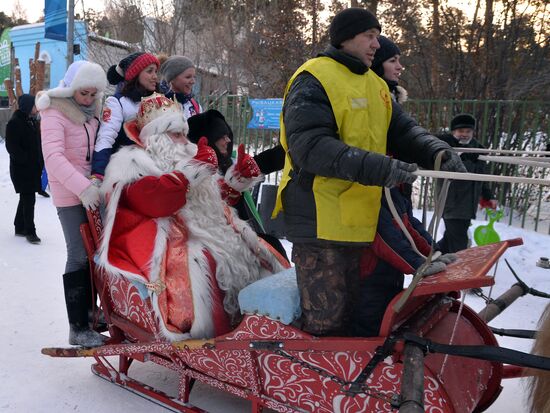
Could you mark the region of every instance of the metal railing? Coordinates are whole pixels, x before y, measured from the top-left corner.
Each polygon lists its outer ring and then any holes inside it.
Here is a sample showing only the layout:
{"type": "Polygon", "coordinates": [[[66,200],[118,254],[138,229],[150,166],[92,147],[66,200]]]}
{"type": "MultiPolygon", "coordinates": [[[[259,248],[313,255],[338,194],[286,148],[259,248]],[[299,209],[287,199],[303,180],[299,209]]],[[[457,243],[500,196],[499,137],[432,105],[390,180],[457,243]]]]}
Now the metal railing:
{"type": "MultiPolygon", "coordinates": [[[[477,120],[476,137],[484,145],[491,148],[503,148],[517,150],[545,150],[550,144],[550,102],[527,101],[427,100],[410,100],[404,104],[405,110],[413,116],[420,125],[434,133],[443,132],[457,113],[471,113],[477,120]]],[[[517,184],[493,183],[491,186],[499,205],[503,206],[508,224],[550,233],[550,191],[547,187],[517,184]]],[[[245,143],[248,151],[254,154],[274,146],[278,142],[279,130],[268,130],[248,129],[247,125],[252,117],[252,111],[247,96],[221,95],[223,96],[205,96],[198,99],[205,109],[214,108],[223,113],[233,130],[236,143],[245,143]]],[[[497,163],[490,163],[490,173],[497,175],[524,176],[542,178],[549,178],[548,169],[497,163]]],[[[433,208],[434,196],[434,189],[431,182],[426,186],[427,179],[423,178],[417,181],[415,193],[415,206],[421,209],[424,193],[428,194],[427,205],[429,209],[433,208]]],[[[278,183],[278,174],[269,177],[270,182],[278,183]]]]}

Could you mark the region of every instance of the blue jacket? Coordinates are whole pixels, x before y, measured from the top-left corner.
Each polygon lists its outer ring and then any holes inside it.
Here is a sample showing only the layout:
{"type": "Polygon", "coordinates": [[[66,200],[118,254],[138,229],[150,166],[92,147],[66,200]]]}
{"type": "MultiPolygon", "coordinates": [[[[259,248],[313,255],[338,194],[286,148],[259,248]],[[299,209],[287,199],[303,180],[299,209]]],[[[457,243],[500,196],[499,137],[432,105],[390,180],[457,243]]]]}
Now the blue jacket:
{"type": "MultiPolygon", "coordinates": [[[[369,284],[384,285],[395,283],[396,278],[401,280],[403,273],[412,274],[425,262],[424,258],[416,253],[394,219],[389,208],[385,195],[383,195],[376,236],[372,244],[364,250],[361,260],[361,275],[369,284]]],[[[424,229],[420,221],[413,216],[411,202],[402,194],[398,188],[392,188],[390,192],[396,209],[404,224],[414,241],[416,248],[425,256],[429,255],[432,239],[428,232],[424,229]]]]}

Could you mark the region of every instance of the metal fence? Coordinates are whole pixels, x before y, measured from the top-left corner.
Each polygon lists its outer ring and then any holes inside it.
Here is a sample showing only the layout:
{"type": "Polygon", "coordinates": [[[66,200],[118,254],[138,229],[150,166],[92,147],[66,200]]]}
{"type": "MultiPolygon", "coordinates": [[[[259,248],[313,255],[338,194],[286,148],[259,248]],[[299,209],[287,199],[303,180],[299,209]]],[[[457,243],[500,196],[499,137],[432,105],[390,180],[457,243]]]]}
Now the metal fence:
{"type": "MultiPolygon", "coordinates": [[[[434,133],[442,132],[450,123],[451,118],[458,113],[472,113],[478,120],[476,135],[478,140],[488,147],[521,150],[547,150],[550,145],[550,102],[509,101],[443,100],[412,100],[405,103],[405,109],[424,127],[434,133]]],[[[528,185],[493,183],[492,189],[500,205],[504,206],[506,219],[508,223],[550,234],[550,191],[548,187],[528,185]]],[[[236,143],[244,143],[250,153],[258,153],[273,146],[278,142],[279,130],[248,129],[247,125],[252,117],[252,111],[247,96],[221,95],[223,96],[204,96],[198,98],[204,109],[214,108],[223,113],[233,130],[236,143]]],[[[496,163],[490,163],[490,173],[497,175],[524,176],[542,178],[550,178],[549,169],[496,163]]],[[[423,196],[427,193],[427,208],[433,208],[434,194],[433,184],[424,179],[418,179],[415,188],[414,198],[416,207],[421,208],[423,196]]],[[[7,110],[0,122],[0,131],[9,118],[7,110]]],[[[268,181],[277,184],[279,176],[277,173],[268,177],[268,181]]]]}
{"type": "MultiPolygon", "coordinates": [[[[547,150],[550,145],[550,102],[511,101],[443,100],[410,100],[404,104],[405,110],[413,116],[419,124],[434,133],[443,132],[448,126],[452,118],[459,113],[472,113],[478,121],[476,133],[477,139],[487,147],[520,150],[547,150]]],[[[494,183],[492,189],[501,206],[503,206],[508,224],[550,233],[550,190],[546,187],[529,185],[494,183]]],[[[223,113],[233,130],[236,143],[245,143],[250,153],[258,153],[275,145],[278,141],[279,130],[269,130],[247,129],[247,125],[252,117],[252,111],[247,96],[225,96],[204,96],[199,99],[204,109],[214,108],[223,113]]],[[[524,176],[542,178],[549,178],[548,169],[497,163],[490,163],[490,173],[495,175],[524,176]]],[[[432,183],[420,178],[415,187],[415,206],[421,209],[423,196],[427,194],[427,208],[433,208],[434,190],[432,183]]],[[[268,177],[271,183],[278,183],[278,175],[268,177]]]]}
{"type": "MultiPolygon", "coordinates": [[[[472,113],[478,121],[476,132],[477,139],[488,148],[502,148],[514,150],[550,150],[550,102],[510,101],[486,101],[466,100],[462,101],[444,100],[414,100],[406,103],[405,108],[421,125],[433,132],[440,132],[447,128],[452,118],[459,113],[472,113]]],[[[550,191],[548,187],[519,184],[493,183],[491,186],[496,198],[505,209],[505,218],[508,223],[535,230],[550,233],[550,191]]],[[[547,168],[496,163],[490,163],[490,173],[495,175],[522,176],[546,179],[550,176],[547,168]]],[[[420,200],[428,192],[428,206],[433,208],[434,185],[425,186],[426,180],[420,180],[418,187],[417,206],[420,207],[420,200]]]]}

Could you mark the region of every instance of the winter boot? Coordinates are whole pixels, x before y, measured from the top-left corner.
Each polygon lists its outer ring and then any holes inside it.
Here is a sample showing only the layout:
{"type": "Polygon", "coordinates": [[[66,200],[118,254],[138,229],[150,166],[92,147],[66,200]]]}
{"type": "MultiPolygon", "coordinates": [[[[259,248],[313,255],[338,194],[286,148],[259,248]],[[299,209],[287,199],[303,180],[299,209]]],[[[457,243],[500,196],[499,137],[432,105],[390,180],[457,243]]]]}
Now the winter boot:
{"type": "Polygon", "coordinates": [[[36,232],[29,232],[31,233],[27,233],[26,238],[29,243],[34,244],[39,244],[41,243],[41,239],[36,235],[36,232]]]}
{"type": "Polygon", "coordinates": [[[91,297],[88,293],[87,283],[89,285],[89,274],[88,270],[80,270],[64,274],[63,278],[66,304],[70,328],[69,341],[70,345],[78,345],[86,347],[94,347],[104,345],[105,337],[95,331],[91,330],[88,323],[88,310],[91,297]]]}
{"type": "Polygon", "coordinates": [[[100,332],[107,331],[108,327],[106,321],[103,311],[97,306],[97,299],[98,295],[96,290],[93,289],[89,268],[85,270],[87,273],[86,293],[88,298],[87,303],[88,307],[88,320],[90,328],[96,331],[100,332]]]}

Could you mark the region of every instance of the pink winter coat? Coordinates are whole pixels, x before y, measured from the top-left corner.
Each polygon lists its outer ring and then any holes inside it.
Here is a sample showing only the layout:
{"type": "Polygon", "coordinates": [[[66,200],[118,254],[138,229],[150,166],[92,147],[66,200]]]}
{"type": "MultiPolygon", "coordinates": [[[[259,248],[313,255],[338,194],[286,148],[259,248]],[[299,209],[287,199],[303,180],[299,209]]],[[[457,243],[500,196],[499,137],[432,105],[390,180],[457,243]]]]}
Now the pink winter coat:
{"type": "Polygon", "coordinates": [[[77,205],[81,203],[79,196],[85,189],[91,185],[89,178],[91,171],[91,157],[93,153],[95,137],[98,127],[98,120],[94,117],[86,123],[84,115],[71,101],[65,98],[52,98],[50,106],[40,112],[41,120],[42,149],[54,205],[58,207],[64,207],[77,205]]]}

